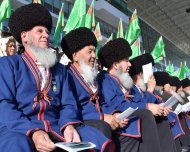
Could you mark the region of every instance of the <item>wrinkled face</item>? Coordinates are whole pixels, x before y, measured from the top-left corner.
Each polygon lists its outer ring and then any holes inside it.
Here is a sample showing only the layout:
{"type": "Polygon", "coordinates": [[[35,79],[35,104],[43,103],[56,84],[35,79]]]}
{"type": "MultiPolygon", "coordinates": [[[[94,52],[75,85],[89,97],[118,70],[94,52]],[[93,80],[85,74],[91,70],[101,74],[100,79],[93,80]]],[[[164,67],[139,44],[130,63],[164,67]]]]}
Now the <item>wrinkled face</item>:
{"type": "Polygon", "coordinates": [[[82,48],[82,49],[77,52],[73,54],[73,58],[74,62],[78,63],[81,59],[82,59],[85,64],[91,67],[94,67],[95,61],[96,60],[95,53],[95,46],[91,45],[87,46],[86,46],[82,48]]]}
{"type": "Polygon", "coordinates": [[[171,86],[170,89],[175,92],[177,91],[177,87],[175,86],[171,86]]]}
{"type": "Polygon", "coordinates": [[[190,86],[187,87],[182,90],[190,91],[190,86]]]}
{"type": "Polygon", "coordinates": [[[168,91],[168,93],[171,89],[171,87],[169,83],[168,83],[164,85],[164,91],[168,91]]]}
{"type": "Polygon", "coordinates": [[[115,67],[119,70],[121,70],[121,72],[126,73],[128,73],[131,66],[131,64],[128,59],[124,59],[115,64],[115,67]]]}
{"type": "MultiPolygon", "coordinates": [[[[178,92],[182,92],[183,90],[183,88],[181,87],[176,91],[178,92]]],[[[176,88],[177,90],[177,87],[176,88]]]]}
{"type": "Polygon", "coordinates": [[[7,47],[6,53],[8,54],[6,55],[14,55],[16,52],[16,44],[14,42],[10,42],[7,47]]]}
{"type": "Polygon", "coordinates": [[[25,31],[21,33],[22,41],[23,39],[26,44],[28,43],[28,37],[27,33],[30,35],[31,41],[33,45],[41,48],[48,48],[49,46],[49,32],[47,28],[43,26],[36,26],[34,27],[30,30],[28,32],[25,31]]]}

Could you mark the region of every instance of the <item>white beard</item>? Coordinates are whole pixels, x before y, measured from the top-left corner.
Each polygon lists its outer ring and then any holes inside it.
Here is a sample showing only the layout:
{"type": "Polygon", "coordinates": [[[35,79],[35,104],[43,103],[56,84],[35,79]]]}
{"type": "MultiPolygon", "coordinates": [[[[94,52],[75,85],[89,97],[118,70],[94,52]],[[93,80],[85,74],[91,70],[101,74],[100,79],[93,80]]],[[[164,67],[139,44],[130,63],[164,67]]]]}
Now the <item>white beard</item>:
{"type": "Polygon", "coordinates": [[[122,85],[127,89],[128,89],[132,88],[133,84],[133,81],[130,75],[128,74],[130,73],[124,73],[120,70],[117,70],[116,73],[116,75],[119,79],[122,85]]]}
{"type": "Polygon", "coordinates": [[[31,40],[29,34],[28,36],[28,47],[29,49],[36,58],[38,63],[39,61],[39,63],[43,66],[47,68],[53,67],[57,61],[57,59],[56,55],[53,51],[53,49],[49,48],[41,48],[37,46],[33,45],[32,41],[31,40]]]}
{"type": "Polygon", "coordinates": [[[146,83],[145,85],[143,78],[142,80],[141,78],[139,86],[142,91],[145,92],[147,89],[146,83]]]}
{"type": "Polygon", "coordinates": [[[86,64],[85,64],[83,60],[81,59],[79,62],[80,69],[83,76],[87,83],[89,83],[93,85],[98,73],[98,70],[96,66],[95,67],[96,63],[95,63],[93,68],[86,64]]]}
{"type": "Polygon", "coordinates": [[[182,91],[178,93],[182,98],[185,98],[186,97],[184,92],[182,91]]]}
{"type": "Polygon", "coordinates": [[[184,90],[185,93],[190,96],[190,90],[184,90]]]}

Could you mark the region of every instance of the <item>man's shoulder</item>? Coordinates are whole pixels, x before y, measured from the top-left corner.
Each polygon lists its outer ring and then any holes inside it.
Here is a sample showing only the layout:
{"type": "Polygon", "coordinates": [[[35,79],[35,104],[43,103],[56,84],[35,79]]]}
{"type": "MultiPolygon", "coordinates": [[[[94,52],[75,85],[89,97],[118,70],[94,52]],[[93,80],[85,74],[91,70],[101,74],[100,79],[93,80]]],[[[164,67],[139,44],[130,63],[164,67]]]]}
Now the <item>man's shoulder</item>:
{"type": "Polygon", "coordinates": [[[0,65],[7,64],[12,64],[12,65],[16,64],[21,61],[21,56],[19,55],[12,55],[10,56],[5,56],[0,58],[0,65]]]}
{"type": "Polygon", "coordinates": [[[66,66],[58,62],[50,69],[53,69],[53,71],[66,72],[67,70],[66,66]]]}
{"type": "Polygon", "coordinates": [[[104,70],[101,70],[98,74],[99,79],[100,78],[104,78],[109,76],[108,72],[104,70]]]}

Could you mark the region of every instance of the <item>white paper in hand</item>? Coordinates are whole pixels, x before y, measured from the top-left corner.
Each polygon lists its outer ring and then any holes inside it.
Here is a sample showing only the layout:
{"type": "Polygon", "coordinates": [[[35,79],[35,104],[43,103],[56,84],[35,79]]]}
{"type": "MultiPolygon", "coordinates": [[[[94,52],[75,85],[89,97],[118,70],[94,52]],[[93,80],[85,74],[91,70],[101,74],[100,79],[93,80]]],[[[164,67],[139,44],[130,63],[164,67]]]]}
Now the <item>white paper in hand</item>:
{"type": "Polygon", "coordinates": [[[123,112],[116,116],[117,118],[122,120],[129,117],[130,115],[138,109],[138,107],[134,109],[134,108],[129,107],[128,109],[127,109],[123,112]]]}
{"type": "Polygon", "coordinates": [[[170,106],[171,107],[177,103],[178,101],[175,96],[171,96],[166,102],[162,103],[163,108],[164,107],[166,107],[170,106]]]}
{"type": "Polygon", "coordinates": [[[187,97],[187,98],[189,101],[190,103],[190,96],[187,97]]]}
{"type": "Polygon", "coordinates": [[[179,103],[175,109],[174,114],[175,112],[178,116],[179,112],[180,114],[181,112],[183,108],[184,107],[180,104],[179,103]]]}
{"type": "Polygon", "coordinates": [[[90,142],[59,142],[55,144],[56,146],[67,151],[72,152],[77,152],[82,150],[91,149],[95,148],[96,146],[96,145],[90,142]]]}
{"type": "Polygon", "coordinates": [[[148,78],[152,75],[153,75],[152,63],[147,64],[142,66],[144,81],[144,83],[147,83],[148,82],[148,78]]]}

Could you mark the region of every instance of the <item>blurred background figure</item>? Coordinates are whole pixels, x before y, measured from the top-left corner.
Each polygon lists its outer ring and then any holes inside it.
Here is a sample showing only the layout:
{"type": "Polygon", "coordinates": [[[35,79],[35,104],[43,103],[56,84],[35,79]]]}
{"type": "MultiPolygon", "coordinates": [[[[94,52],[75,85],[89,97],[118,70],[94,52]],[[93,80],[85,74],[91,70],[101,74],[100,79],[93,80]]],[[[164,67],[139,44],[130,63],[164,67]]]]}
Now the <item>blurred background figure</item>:
{"type": "Polygon", "coordinates": [[[17,53],[17,49],[16,40],[14,38],[10,37],[7,42],[6,44],[6,48],[5,51],[7,55],[7,56],[16,54],[17,53]]]}
{"type": "Polygon", "coordinates": [[[18,43],[16,41],[12,36],[10,32],[4,31],[0,31],[0,57],[5,56],[13,55],[17,53],[17,47],[18,43]]]}

